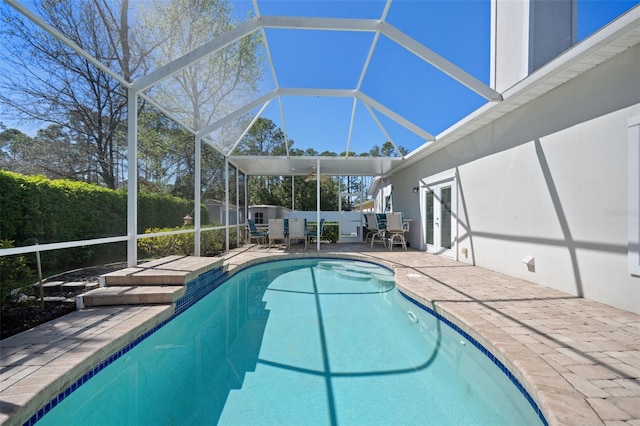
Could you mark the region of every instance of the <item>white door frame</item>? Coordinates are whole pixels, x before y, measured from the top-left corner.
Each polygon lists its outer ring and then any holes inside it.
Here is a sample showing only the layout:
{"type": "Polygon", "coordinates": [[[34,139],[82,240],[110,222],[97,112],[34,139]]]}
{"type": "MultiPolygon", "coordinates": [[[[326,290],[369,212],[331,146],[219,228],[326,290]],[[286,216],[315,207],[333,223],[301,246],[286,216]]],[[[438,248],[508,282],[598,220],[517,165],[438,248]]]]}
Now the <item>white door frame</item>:
{"type": "Polygon", "coordinates": [[[428,252],[454,258],[456,258],[457,248],[457,178],[455,170],[440,173],[420,180],[420,211],[422,235],[421,240],[421,249],[428,252]],[[451,203],[450,207],[451,215],[450,233],[451,241],[451,248],[445,248],[440,240],[441,221],[440,219],[441,209],[435,207],[441,205],[436,201],[439,199],[441,188],[451,187],[451,203]],[[430,191],[434,191],[434,222],[433,229],[429,230],[426,225],[427,214],[426,205],[427,195],[430,191]],[[429,232],[433,233],[434,239],[432,244],[427,244],[427,237],[429,232]]]}

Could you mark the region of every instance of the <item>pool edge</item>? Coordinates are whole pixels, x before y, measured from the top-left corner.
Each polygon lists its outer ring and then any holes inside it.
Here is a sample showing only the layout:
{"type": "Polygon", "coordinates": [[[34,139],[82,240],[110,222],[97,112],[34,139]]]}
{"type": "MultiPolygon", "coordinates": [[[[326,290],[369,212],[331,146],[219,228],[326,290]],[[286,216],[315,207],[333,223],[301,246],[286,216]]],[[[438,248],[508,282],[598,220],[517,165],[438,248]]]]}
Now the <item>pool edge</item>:
{"type": "MultiPolygon", "coordinates": [[[[5,426],[22,425],[29,422],[33,416],[43,415],[53,407],[49,405],[62,394],[70,393],[103,368],[102,364],[108,361],[110,357],[171,317],[174,313],[174,305],[163,305],[125,307],[122,311],[139,311],[133,315],[124,312],[125,318],[118,320],[117,313],[105,313],[114,307],[98,308],[89,308],[92,313],[104,311],[106,320],[117,321],[112,329],[118,329],[117,333],[109,330],[93,335],[96,341],[103,339],[107,343],[85,342],[77,347],[83,346],[81,353],[90,353],[73,364],[74,354],[63,353],[55,358],[61,360],[66,356],[71,359],[70,363],[65,363],[59,367],[65,370],[13,412],[1,424],[5,426]]],[[[80,315],[89,311],[75,311],[68,315],[76,314],[80,315]]],[[[48,376],[42,376],[43,382],[48,376]]],[[[45,366],[50,367],[51,363],[45,366]]]]}

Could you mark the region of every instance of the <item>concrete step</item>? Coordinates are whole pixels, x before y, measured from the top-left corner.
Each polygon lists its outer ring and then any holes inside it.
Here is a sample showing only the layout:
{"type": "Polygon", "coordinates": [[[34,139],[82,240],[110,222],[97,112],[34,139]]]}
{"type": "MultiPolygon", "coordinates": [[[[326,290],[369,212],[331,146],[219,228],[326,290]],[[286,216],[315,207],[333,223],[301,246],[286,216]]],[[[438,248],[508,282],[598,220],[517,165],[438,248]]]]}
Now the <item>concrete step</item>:
{"type": "Polygon", "coordinates": [[[135,267],[127,268],[100,276],[106,286],[176,286],[183,285],[210,270],[222,266],[224,259],[220,258],[194,257],[169,256],[164,258],[141,264],[135,267]]]}
{"type": "Polygon", "coordinates": [[[56,294],[60,293],[62,284],[64,284],[64,281],[51,281],[49,282],[44,282],[43,285],[43,291],[45,296],[47,296],[56,294]]]}
{"type": "Polygon", "coordinates": [[[82,281],[74,281],[72,282],[67,282],[63,283],[60,287],[62,292],[70,292],[74,293],[85,289],[86,287],[86,283],[82,281]]]}
{"type": "Polygon", "coordinates": [[[89,282],[85,282],[85,290],[91,290],[95,289],[99,287],[99,285],[98,281],[87,281],[89,282]]]}
{"type": "Polygon", "coordinates": [[[51,304],[56,305],[61,303],[74,304],[75,302],[73,299],[60,296],[46,296],[45,295],[44,300],[45,305],[49,305],[51,304]]]}
{"type": "Polygon", "coordinates": [[[79,281],[75,282],[57,281],[51,281],[49,282],[43,282],[43,291],[45,296],[53,296],[58,295],[61,293],[76,293],[80,291],[86,290],[90,290],[94,289],[98,287],[98,281],[79,281]]]}
{"type": "Polygon", "coordinates": [[[186,286],[109,286],[95,289],[81,295],[81,304],[86,307],[97,306],[131,305],[144,304],[169,304],[173,303],[185,294],[186,286]]]}

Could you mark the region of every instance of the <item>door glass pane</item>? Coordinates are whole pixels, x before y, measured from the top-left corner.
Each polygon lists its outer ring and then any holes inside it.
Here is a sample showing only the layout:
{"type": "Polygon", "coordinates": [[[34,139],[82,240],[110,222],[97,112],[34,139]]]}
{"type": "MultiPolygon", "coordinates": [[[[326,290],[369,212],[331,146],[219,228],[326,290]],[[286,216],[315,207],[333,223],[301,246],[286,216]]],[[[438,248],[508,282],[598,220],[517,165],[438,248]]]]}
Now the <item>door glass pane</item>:
{"type": "Polygon", "coordinates": [[[440,192],[441,198],[440,202],[441,204],[441,221],[440,219],[441,227],[441,248],[452,249],[451,228],[451,220],[452,216],[451,207],[451,194],[452,190],[451,187],[442,187],[440,192]]]}
{"type": "Polygon", "coordinates": [[[426,232],[426,243],[430,245],[434,245],[434,195],[433,191],[428,191],[426,195],[426,209],[425,207],[426,215],[426,222],[425,226],[426,232]]]}

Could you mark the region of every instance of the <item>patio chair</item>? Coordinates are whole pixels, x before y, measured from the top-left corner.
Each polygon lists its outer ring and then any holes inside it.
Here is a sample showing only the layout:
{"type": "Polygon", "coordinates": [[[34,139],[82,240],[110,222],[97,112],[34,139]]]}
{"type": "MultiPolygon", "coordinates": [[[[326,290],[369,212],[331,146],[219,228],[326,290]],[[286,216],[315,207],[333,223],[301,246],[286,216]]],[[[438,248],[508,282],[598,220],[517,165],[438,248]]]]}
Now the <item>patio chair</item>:
{"type": "Polygon", "coordinates": [[[401,213],[387,213],[387,224],[386,231],[388,234],[388,238],[389,250],[391,250],[395,244],[399,244],[403,246],[404,250],[407,250],[406,244],[406,240],[404,234],[406,232],[405,227],[403,224],[402,215],[401,213]]]}
{"type": "Polygon", "coordinates": [[[313,237],[314,238],[318,241],[319,241],[322,235],[323,228],[325,220],[324,218],[321,218],[318,227],[314,230],[310,230],[308,233],[308,238],[310,243],[313,237]]]}
{"type": "Polygon", "coordinates": [[[307,250],[308,241],[307,237],[306,224],[306,219],[289,219],[287,245],[290,249],[292,239],[293,240],[304,240],[305,248],[307,250]]]}
{"type": "Polygon", "coordinates": [[[365,244],[370,236],[371,240],[371,246],[372,248],[376,238],[376,236],[379,240],[380,243],[381,241],[386,248],[385,235],[385,231],[382,227],[379,219],[379,215],[372,213],[367,213],[365,216],[367,223],[367,228],[369,231],[365,239],[365,244]]]}
{"type": "Polygon", "coordinates": [[[364,213],[365,224],[364,228],[366,232],[362,243],[366,244],[373,235],[375,232],[375,228],[370,217],[368,213],[364,213]]]}
{"type": "Polygon", "coordinates": [[[268,238],[268,234],[267,232],[259,231],[258,230],[256,226],[255,221],[251,219],[248,219],[247,221],[249,229],[250,243],[252,239],[256,239],[258,244],[264,244],[266,241],[267,236],[268,238]]]}
{"type": "Polygon", "coordinates": [[[268,231],[269,247],[271,247],[274,241],[278,240],[286,241],[284,230],[284,219],[269,219],[268,224],[268,231]]]}

